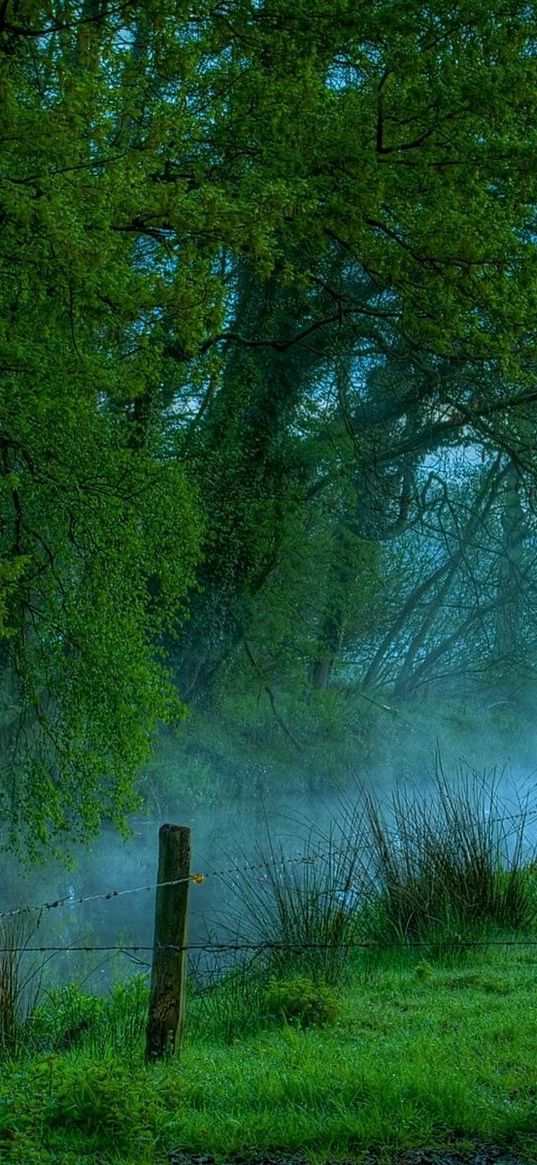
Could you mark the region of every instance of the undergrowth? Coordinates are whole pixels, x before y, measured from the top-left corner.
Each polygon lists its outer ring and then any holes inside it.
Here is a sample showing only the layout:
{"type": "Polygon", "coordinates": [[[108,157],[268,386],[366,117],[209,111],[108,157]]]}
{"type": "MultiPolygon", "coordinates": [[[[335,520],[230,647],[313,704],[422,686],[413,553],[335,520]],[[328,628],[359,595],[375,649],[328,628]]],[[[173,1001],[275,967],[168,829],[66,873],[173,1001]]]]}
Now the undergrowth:
{"type": "Polygon", "coordinates": [[[81,1159],[123,1164],[162,1161],[176,1150],[228,1155],[256,1149],[354,1155],[367,1147],[398,1148],[493,1139],[498,1143],[533,1144],[537,1093],[532,1014],[535,992],[536,895],[534,854],[526,843],[527,809],[510,818],[499,801],[496,785],[467,772],[456,787],[437,772],[437,797],[426,800],[403,789],[385,805],[361,790],[352,804],[343,805],[327,836],[312,830],[304,861],[292,863],[270,842],[263,871],[238,870],[231,884],[239,908],[227,920],[233,964],[188,968],[185,1038],[180,1058],[148,1066],[143,1063],[148,987],[146,974],[118,983],[106,997],[91,996],[74,986],[34,991],[40,976],[27,977],[12,930],[0,969],[0,1030],[4,1060],[0,1086],[0,1150],[13,1161],[73,1165],[81,1159]]]}
{"type": "MultiPolygon", "coordinates": [[[[443,1146],[451,1149],[489,1141],[526,1152],[528,1162],[535,1159],[535,1107],[537,1091],[533,1025],[527,1021],[534,1005],[535,983],[534,953],[530,946],[477,952],[471,963],[449,968],[421,961],[412,969],[393,965],[369,978],[359,975],[337,994],[337,1006],[318,1023],[303,1022],[299,1009],[312,984],[265,983],[263,1023],[229,1042],[219,1027],[188,1028],[180,1058],[149,1066],[143,1064],[143,1039],[138,1039],[127,1062],[114,1034],[107,1040],[103,1024],[98,1052],[87,1031],[78,1045],[5,1063],[0,1082],[0,1150],[10,1161],[62,1165],[91,1161],[122,1165],[159,1165],[181,1151],[224,1156],[257,1152],[292,1152],[360,1160],[360,1151],[443,1146]]],[[[127,1015],[118,1000],[115,1005],[126,1023],[127,1015]]]]}
{"type": "Polygon", "coordinates": [[[474,941],[487,942],[495,933],[523,934],[533,929],[537,915],[537,880],[535,874],[535,847],[528,842],[529,803],[510,811],[499,796],[499,780],[495,773],[483,775],[462,766],[456,779],[448,779],[438,763],[432,794],[404,785],[383,803],[377,794],[358,786],[354,798],[343,801],[327,832],[312,827],[301,863],[288,862],[286,853],[271,842],[256,855],[263,874],[256,878],[240,867],[229,885],[237,904],[230,932],[246,943],[258,944],[268,973],[283,976],[306,971],[317,982],[344,984],[359,963],[381,957],[383,948],[420,952],[430,959],[462,958],[474,941]]]}
{"type": "MultiPolygon", "coordinates": [[[[294,995],[308,998],[312,1022],[324,1022],[323,991],[345,989],[358,976],[369,977],[392,963],[454,965],[473,957],[475,946],[534,932],[537,904],[535,852],[527,841],[528,804],[510,813],[500,799],[495,773],[483,777],[467,768],[448,780],[438,764],[432,795],[403,786],[384,803],[371,791],[358,787],[354,798],[341,803],[327,833],[312,827],[300,860],[293,860],[270,839],[253,864],[239,862],[228,884],[236,905],[220,923],[220,934],[229,938],[229,952],[215,955],[212,966],[190,967],[188,1021],[193,1033],[211,1032],[229,1043],[260,1030],[270,1017],[290,1018],[294,1007],[267,1005],[267,982],[275,998],[285,985],[290,1001],[294,995]]],[[[144,975],[116,985],[107,997],[92,997],[71,986],[36,995],[40,980],[34,968],[28,977],[19,951],[22,922],[17,918],[5,928],[5,950],[0,963],[0,1050],[9,1057],[23,1052],[61,1052],[78,1045],[95,1052],[104,1044],[126,1061],[143,1038],[147,1003],[147,984],[144,975]]],[[[309,1023],[306,1004],[300,1022],[309,1023]]]]}

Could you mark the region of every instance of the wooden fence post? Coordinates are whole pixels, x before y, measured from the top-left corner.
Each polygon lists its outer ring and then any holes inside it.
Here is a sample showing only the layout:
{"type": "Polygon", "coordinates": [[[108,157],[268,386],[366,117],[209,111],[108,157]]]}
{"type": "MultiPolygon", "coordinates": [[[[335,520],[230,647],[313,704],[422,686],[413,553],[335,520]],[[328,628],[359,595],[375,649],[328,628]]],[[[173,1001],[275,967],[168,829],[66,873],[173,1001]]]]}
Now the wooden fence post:
{"type": "Polygon", "coordinates": [[[153,1061],[180,1050],[184,1013],[184,988],[185,984],[187,917],[191,846],[189,828],[164,823],[159,832],[159,852],[155,915],[153,958],[146,1041],[146,1060],[153,1061]],[[161,885],[161,883],[175,882],[184,879],[175,885],[161,885]]]}

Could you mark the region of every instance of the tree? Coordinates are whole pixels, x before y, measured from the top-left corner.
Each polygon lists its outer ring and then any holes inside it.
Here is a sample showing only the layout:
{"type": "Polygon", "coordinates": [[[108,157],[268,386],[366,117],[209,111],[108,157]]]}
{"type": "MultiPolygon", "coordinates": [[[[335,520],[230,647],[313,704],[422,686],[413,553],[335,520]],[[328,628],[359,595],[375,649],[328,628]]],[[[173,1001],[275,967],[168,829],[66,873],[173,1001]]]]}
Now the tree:
{"type": "MultiPolygon", "coordinates": [[[[248,637],[258,598],[284,557],[301,508],[345,477],[332,539],[354,539],[359,557],[372,528],[366,495],[380,469],[387,516],[404,527],[419,458],[473,428],[506,443],[506,417],[532,416],[535,331],[535,118],[534,6],[514,0],[446,5],[380,0],[367,6],[338,1],[243,0],[233,5],[207,0],[195,12],[182,0],[5,0],[0,5],[0,259],[3,273],[0,348],[3,465],[1,603],[7,700],[4,794],[15,827],[45,843],[50,834],[95,830],[103,813],[121,818],[158,721],[178,711],[166,653],[184,610],[205,526],[207,531],[197,582],[204,589],[179,652],[183,678],[192,672],[192,646],[202,634],[217,647],[207,672],[248,637]],[[330,452],[314,422],[302,438],[295,428],[301,415],[335,388],[336,405],[329,408],[330,452]],[[411,370],[410,383],[381,380],[386,356],[411,370]],[[338,358],[346,350],[347,382],[338,382],[338,358]]],[[[319,639],[332,654],[346,616],[326,594],[316,616],[319,639]]],[[[333,573],[328,589],[346,589],[333,573]]]]}

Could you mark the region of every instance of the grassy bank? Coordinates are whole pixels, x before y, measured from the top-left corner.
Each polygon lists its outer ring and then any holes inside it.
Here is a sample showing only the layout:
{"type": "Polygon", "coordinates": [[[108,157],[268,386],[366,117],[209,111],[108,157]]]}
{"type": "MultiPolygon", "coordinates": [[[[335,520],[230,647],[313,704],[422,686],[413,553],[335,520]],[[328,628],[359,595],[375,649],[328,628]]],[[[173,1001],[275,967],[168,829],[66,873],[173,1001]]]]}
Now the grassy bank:
{"type": "Polygon", "coordinates": [[[237,869],[231,885],[239,913],[227,919],[228,944],[207,949],[217,959],[213,978],[207,965],[190,964],[186,1032],[181,1058],[147,1066],[143,1063],[148,981],[141,975],[97,998],[72,987],[43,990],[29,1000],[19,952],[24,939],[24,915],[6,923],[0,970],[0,1154],[15,1164],[165,1165],[179,1153],[248,1158],[260,1153],[307,1154],[311,1159],[390,1160],[398,1150],[488,1145],[516,1147],[527,1164],[537,1160],[537,895],[535,851],[526,844],[526,810],[507,817],[494,788],[474,774],[454,785],[438,772],[436,798],[417,798],[400,790],[384,808],[370,794],[342,809],[326,837],[315,836],[299,862],[289,862],[271,846],[264,865],[237,869]]]}
{"type": "Polygon", "coordinates": [[[342,1155],[358,1160],[366,1148],[389,1154],[399,1148],[469,1145],[484,1141],[517,1146],[529,1162],[537,1157],[537,947],[516,946],[473,953],[451,966],[395,965],[359,972],[339,997],[339,1013],[323,1026],[305,1027],[276,1015],[259,1016],[255,1030],[240,1039],[218,1021],[226,1008],[199,996],[189,1002],[190,1025],[180,1062],[144,1067],[142,1030],[132,1020],[143,999],[140,990],[129,1004],[129,993],[111,1003],[99,1029],[89,1022],[75,1048],[38,1053],[4,1064],[0,1086],[0,1153],[13,1162],[74,1163],[89,1161],[134,1165],[165,1162],[174,1149],[225,1156],[257,1150],[304,1151],[315,1160],[342,1155]],[[129,1025],[122,1048],[122,1022],[129,1025]]]}

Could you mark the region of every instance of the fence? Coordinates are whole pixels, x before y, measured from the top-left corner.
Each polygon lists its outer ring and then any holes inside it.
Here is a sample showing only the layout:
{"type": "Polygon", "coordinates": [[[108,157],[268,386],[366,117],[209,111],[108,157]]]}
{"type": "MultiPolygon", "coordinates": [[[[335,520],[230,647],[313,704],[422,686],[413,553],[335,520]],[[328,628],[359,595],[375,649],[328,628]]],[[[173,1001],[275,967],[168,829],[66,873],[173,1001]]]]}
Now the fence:
{"type": "MultiPolygon", "coordinates": [[[[193,873],[190,869],[190,829],[164,824],[159,831],[159,859],[157,880],[151,883],[74,897],[70,895],[28,906],[20,906],[0,912],[0,928],[2,921],[35,914],[39,921],[43,914],[64,907],[77,907],[88,902],[107,901],[147,892],[155,892],[154,940],[152,944],[37,944],[31,943],[0,945],[0,955],[35,953],[46,955],[71,952],[120,953],[133,958],[147,967],[152,966],[150,997],[147,1024],[146,1059],[156,1060],[180,1047],[184,1013],[185,956],[191,952],[216,955],[248,953],[255,957],[270,952],[288,952],[293,954],[330,949],[374,951],[401,950],[401,941],[383,942],[371,940],[347,939],[308,942],[252,941],[236,940],[228,942],[187,942],[188,893],[190,886],[201,886],[208,879],[222,879],[242,873],[257,872],[272,866],[308,865],[334,856],[321,850],[286,858],[279,856],[269,861],[237,863],[226,868],[193,873]],[[146,954],[152,956],[151,961],[138,958],[146,954]]],[[[464,949],[491,947],[537,947],[537,938],[444,939],[442,947],[464,949]]],[[[412,939],[412,949],[429,948],[431,942],[412,939]]]]}

